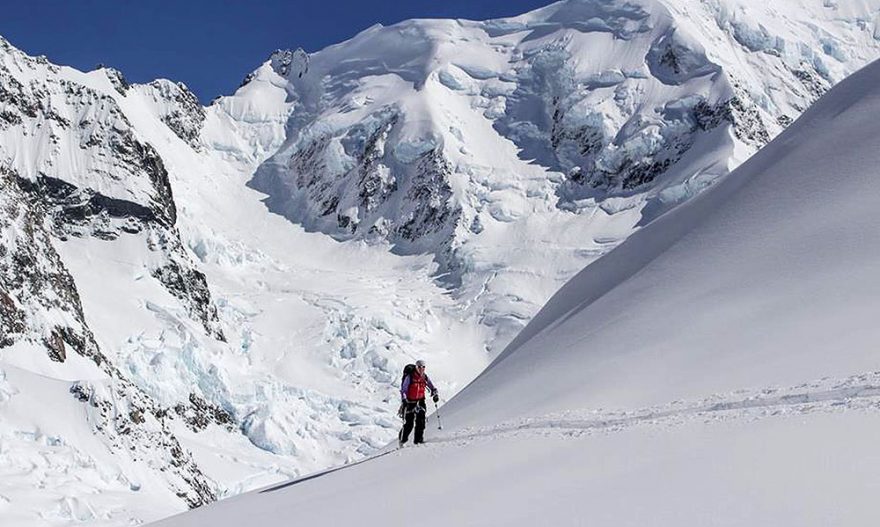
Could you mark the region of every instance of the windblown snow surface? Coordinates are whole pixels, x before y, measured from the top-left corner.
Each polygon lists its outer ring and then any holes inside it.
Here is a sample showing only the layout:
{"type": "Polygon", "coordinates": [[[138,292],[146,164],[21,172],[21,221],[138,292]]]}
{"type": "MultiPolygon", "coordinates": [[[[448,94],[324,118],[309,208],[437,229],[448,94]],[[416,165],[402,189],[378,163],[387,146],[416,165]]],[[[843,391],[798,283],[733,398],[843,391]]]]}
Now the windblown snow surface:
{"type": "Polygon", "coordinates": [[[880,490],[880,360],[876,316],[880,309],[880,231],[875,220],[880,200],[880,65],[876,62],[836,86],[777,139],[711,189],[664,216],[585,269],[564,286],[481,376],[442,408],[443,432],[432,430],[426,446],[405,448],[355,465],[233,498],[157,523],[157,527],[267,525],[477,525],[726,525],[875,525],[877,520],[876,496],[880,490]]]}

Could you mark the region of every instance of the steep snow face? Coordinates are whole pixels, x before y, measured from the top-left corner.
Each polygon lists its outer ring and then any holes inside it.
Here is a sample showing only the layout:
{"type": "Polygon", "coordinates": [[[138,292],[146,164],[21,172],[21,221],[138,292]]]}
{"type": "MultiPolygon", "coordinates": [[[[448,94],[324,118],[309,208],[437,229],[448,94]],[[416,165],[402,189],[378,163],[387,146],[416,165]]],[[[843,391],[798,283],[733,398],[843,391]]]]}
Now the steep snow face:
{"type": "MultiPolygon", "coordinates": [[[[117,72],[98,70],[88,75],[29,57],[2,41],[0,79],[4,96],[3,125],[0,129],[0,150],[12,177],[27,185],[50,213],[56,235],[61,239],[93,237],[111,241],[121,236],[138,236],[152,252],[158,253],[149,271],[168,291],[185,302],[193,315],[201,320],[206,329],[222,339],[217,323],[216,309],[211,302],[203,276],[193,268],[181,245],[175,226],[177,213],[167,169],[154,147],[140,138],[117,100],[129,87],[117,72]]],[[[162,112],[163,119],[182,112],[162,112]]],[[[176,85],[176,97],[183,89],[176,85]]],[[[171,99],[166,108],[178,101],[171,99]]],[[[164,85],[158,81],[151,88],[164,85]]]]}
{"type": "Polygon", "coordinates": [[[194,94],[193,95],[183,83],[176,83],[163,79],[158,79],[146,85],[134,85],[134,90],[138,92],[147,103],[147,107],[181,139],[195,149],[201,148],[201,131],[206,117],[205,111],[194,94]]]}
{"type": "Polygon", "coordinates": [[[389,242],[397,254],[434,253],[443,279],[475,320],[496,330],[488,348],[498,352],[572,272],[609,250],[637,228],[704,189],[760,148],[834,83],[878,55],[880,43],[874,36],[872,22],[880,10],[878,1],[839,5],[817,1],[629,2],[572,0],[557,3],[519,17],[481,22],[454,20],[413,20],[388,27],[374,26],[348,41],[294,61],[292,53],[280,53],[266,65],[287,81],[288,98],[294,106],[285,143],[258,171],[251,185],[269,194],[268,206],[308,229],[326,233],[338,239],[389,242]],[[528,289],[522,288],[522,276],[530,276],[528,289]]]}
{"type": "Polygon", "coordinates": [[[4,170],[0,198],[0,233],[2,240],[0,251],[2,278],[0,301],[3,316],[0,320],[0,347],[9,347],[21,340],[30,340],[44,345],[51,360],[64,363],[67,357],[67,348],[71,347],[76,354],[91,358],[100,364],[104,360],[84,319],[79,296],[72,278],[53,247],[44,225],[42,211],[29,201],[31,186],[4,170]]]}
{"type": "Polygon", "coordinates": [[[815,105],[788,130],[714,188],[668,214],[577,275],[559,291],[476,382],[448,406],[453,422],[477,424],[482,417],[466,414],[466,405],[478,403],[497,419],[591,407],[637,408],[675,399],[692,399],[716,391],[796,384],[825,376],[841,378],[875,370],[878,362],[872,350],[878,329],[869,320],[877,312],[880,283],[875,263],[880,255],[880,235],[874,227],[873,211],[880,199],[877,164],[880,160],[880,142],[876,113],[880,107],[880,63],[876,62],[856,74],[815,105]],[[505,401],[515,396],[517,409],[505,401]]]}
{"type": "MultiPolygon", "coordinates": [[[[200,470],[173,432],[177,418],[142,389],[119,366],[117,349],[94,325],[96,315],[89,302],[97,295],[104,300],[100,312],[115,312],[114,326],[133,321],[120,306],[145,300],[131,297],[131,268],[126,283],[112,283],[102,272],[126,257],[124,248],[137,248],[140,257],[131,260],[143,288],[177,305],[208,339],[224,339],[204,275],[195,269],[176,232],[177,209],[162,157],[135,130],[117,100],[129,89],[119,73],[102,69],[88,75],[27,56],[0,39],[0,214],[0,296],[3,306],[0,341],[3,352],[0,367],[7,390],[0,411],[3,415],[2,445],[13,444],[14,458],[4,457],[10,487],[40,487],[76,478],[77,470],[101,463],[105,471],[79,488],[8,507],[19,521],[44,511],[46,519],[82,519],[96,512],[86,495],[105,488],[134,493],[147,483],[156,487],[146,499],[133,496],[131,508],[144,513],[143,502],[163,495],[172,507],[201,505],[216,498],[216,487],[200,470]],[[83,290],[77,262],[91,243],[106,244],[115,260],[85,270],[100,287],[83,290]],[[48,455],[49,469],[26,475],[19,469],[48,455]],[[108,464],[108,449],[118,454],[118,462],[108,464]],[[54,408],[78,408],[68,415],[54,408]],[[34,409],[34,399],[46,405],[34,409]],[[133,468],[142,462],[148,469],[133,468]]],[[[173,403],[180,415],[196,411],[201,399],[181,399],[173,403]]],[[[208,419],[229,424],[222,411],[208,419]]],[[[112,497],[101,512],[119,509],[112,497]]]]}
{"type": "Polygon", "coordinates": [[[271,60],[247,77],[234,95],[218,98],[207,108],[202,140],[207,147],[225,160],[233,163],[243,172],[250,174],[262,162],[280,147],[286,136],[285,126],[294,108],[293,100],[287,94],[285,79],[273,69],[271,60]]]}
{"type": "Polygon", "coordinates": [[[875,516],[880,460],[874,439],[880,431],[880,381],[876,345],[880,332],[873,319],[880,308],[880,235],[875,224],[880,198],[880,61],[842,81],[769,145],[706,192],[660,218],[590,266],[564,286],[484,373],[442,408],[444,432],[431,431],[427,445],[392,451],[370,460],[211,505],[158,523],[156,527],[233,526],[252,520],[268,526],[286,524],[292,515],[306,523],[379,525],[391,518],[417,517],[424,525],[643,525],[870,524],[875,516]]]}

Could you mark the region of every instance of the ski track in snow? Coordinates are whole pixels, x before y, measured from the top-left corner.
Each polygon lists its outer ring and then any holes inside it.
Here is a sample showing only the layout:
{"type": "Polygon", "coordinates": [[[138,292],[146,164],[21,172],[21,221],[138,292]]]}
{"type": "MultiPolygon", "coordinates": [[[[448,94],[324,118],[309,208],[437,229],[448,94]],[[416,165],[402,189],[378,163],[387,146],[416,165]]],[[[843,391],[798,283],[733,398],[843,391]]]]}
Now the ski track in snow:
{"type": "Polygon", "coordinates": [[[611,433],[638,426],[672,427],[695,421],[708,423],[740,419],[752,420],[778,416],[854,410],[880,412],[880,372],[870,372],[838,380],[826,378],[788,388],[767,388],[759,390],[739,390],[726,395],[714,395],[699,401],[676,401],[663,405],[628,411],[582,410],[525,419],[489,427],[468,428],[452,435],[431,439],[430,443],[451,443],[459,445],[475,440],[526,433],[551,434],[567,437],[577,437],[599,433],[611,433]]]}
{"type": "MultiPolygon", "coordinates": [[[[646,427],[669,428],[697,421],[708,424],[741,419],[750,421],[775,417],[849,411],[880,412],[880,371],[851,376],[844,379],[826,378],[786,388],[771,387],[758,390],[738,390],[725,395],[714,395],[698,401],[676,401],[663,405],[628,411],[617,411],[600,409],[574,411],[521,420],[488,427],[468,428],[453,434],[429,439],[421,448],[436,446],[449,448],[465,446],[475,441],[537,434],[565,438],[579,438],[601,433],[615,433],[638,426],[646,427]]],[[[272,492],[359,465],[413,447],[387,447],[382,452],[356,461],[314,473],[262,489],[260,493],[272,492]]],[[[433,415],[428,418],[429,435],[434,422],[433,415]]]]}

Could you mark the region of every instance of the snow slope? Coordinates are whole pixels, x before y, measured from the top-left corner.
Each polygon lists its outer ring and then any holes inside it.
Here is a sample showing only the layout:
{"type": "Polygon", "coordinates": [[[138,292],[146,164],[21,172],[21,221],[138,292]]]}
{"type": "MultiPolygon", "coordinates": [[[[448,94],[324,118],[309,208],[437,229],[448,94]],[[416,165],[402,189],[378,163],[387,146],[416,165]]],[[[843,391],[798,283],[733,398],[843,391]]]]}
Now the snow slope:
{"type": "Polygon", "coordinates": [[[648,226],[567,283],[484,373],[443,408],[444,432],[432,432],[427,446],[396,451],[360,464],[227,500],[155,524],[159,526],[216,525],[310,523],[404,524],[414,518],[427,525],[763,525],[871,525],[875,521],[880,459],[875,443],[880,431],[880,377],[875,347],[880,331],[872,322],[880,306],[880,239],[874,215],[880,201],[880,62],[876,62],[836,86],[778,138],[717,185],[648,226]]]}

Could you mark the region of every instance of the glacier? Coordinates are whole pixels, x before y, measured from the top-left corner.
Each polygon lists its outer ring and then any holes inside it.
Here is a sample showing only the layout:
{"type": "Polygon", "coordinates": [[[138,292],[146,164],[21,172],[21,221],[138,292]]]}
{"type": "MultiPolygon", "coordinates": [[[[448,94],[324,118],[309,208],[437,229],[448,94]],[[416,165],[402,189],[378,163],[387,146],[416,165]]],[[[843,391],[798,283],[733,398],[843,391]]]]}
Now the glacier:
{"type": "Polygon", "coordinates": [[[372,458],[262,489],[157,522],[155,527],[232,526],[251,521],[270,526],[288,522],[375,525],[418,519],[424,525],[758,525],[868,525],[874,521],[879,457],[875,444],[880,408],[880,383],[875,346],[879,332],[872,319],[878,310],[880,238],[874,216],[880,195],[877,165],[880,160],[880,62],[875,62],[834,87],[775,140],[711,188],[647,226],[566,283],[482,374],[442,408],[444,430],[431,430],[425,446],[389,448],[372,458]]]}

